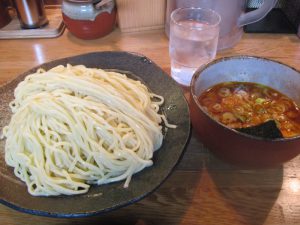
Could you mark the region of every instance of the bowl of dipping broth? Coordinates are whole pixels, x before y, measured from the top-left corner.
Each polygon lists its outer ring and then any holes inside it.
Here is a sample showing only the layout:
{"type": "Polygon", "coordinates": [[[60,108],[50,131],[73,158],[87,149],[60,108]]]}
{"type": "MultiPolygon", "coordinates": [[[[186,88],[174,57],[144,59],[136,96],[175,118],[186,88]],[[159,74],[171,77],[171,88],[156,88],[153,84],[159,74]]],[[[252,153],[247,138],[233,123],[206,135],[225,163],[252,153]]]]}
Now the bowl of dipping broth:
{"type": "Polygon", "coordinates": [[[190,89],[191,95],[190,108],[193,127],[202,143],[219,158],[231,163],[255,167],[270,167],[279,165],[297,156],[300,152],[300,72],[279,62],[263,58],[248,56],[236,56],[219,59],[207,64],[196,71],[192,79],[190,89]]]}

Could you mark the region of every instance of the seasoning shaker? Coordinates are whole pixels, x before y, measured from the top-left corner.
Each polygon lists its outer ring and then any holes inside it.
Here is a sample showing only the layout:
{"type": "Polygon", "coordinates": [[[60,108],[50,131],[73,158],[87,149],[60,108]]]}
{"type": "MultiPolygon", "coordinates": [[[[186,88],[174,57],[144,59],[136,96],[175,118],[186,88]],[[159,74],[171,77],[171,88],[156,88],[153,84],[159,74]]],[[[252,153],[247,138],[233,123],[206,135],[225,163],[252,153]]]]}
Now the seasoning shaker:
{"type": "Polygon", "coordinates": [[[47,24],[48,24],[48,20],[46,16],[43,0],[13,0],[14,5],[16,9],[19,20],[22,28],[29,29],[35,28],[39,28],[47,24]]]}

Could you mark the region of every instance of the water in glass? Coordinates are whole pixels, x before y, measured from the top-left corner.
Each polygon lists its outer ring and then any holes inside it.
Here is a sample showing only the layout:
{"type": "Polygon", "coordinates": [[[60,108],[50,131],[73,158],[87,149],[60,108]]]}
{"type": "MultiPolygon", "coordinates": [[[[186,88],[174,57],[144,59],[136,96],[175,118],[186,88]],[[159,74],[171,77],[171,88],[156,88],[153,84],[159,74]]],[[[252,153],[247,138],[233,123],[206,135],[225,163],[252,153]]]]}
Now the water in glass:
{"type": "Polygon", "coordinates": [[[189,86],[191,78],[196,69],[202,65],[210,61],[215,58],[218,39],[219,27],[213,27],[208,24],[207,23],[195,20],[184,20],[176,23],[171,23],[170,44],[171,70],[171,74],[173,78],[179,83],[186,86],[189,86]]]}

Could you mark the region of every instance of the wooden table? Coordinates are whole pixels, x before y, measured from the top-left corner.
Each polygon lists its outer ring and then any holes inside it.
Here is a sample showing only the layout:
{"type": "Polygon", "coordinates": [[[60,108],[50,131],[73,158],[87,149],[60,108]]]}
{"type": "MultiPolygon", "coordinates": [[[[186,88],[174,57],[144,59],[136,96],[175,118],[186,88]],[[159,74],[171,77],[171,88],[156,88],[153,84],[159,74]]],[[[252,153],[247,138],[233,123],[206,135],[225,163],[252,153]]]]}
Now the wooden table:
{"type": "MultiPolygon", "coordinates": [[[[212,155],[192,136],[185,155],[178,166],[169,178],[159,189],[149,196],[135,204],[103,215],[88,218],[66,219],[47,218],[23,214],[0,204],[0,225],[49,224],[134,224],[139,225],[162,224],[245,225],[300,225],[300,156],[278,168],[260,170],[244,169],[221,162],[212,155]]],[[[44,62],[60,58],[93,51],[120,50],[138,52],[143,54],[150,58],[160,66],[169,74],[170,66],[168,52],[168,41],[162,30],[145,33],[122,34],[116,29],[113,33],[101,39],[89,41],[80,40],[74,37],[67,31],[61,37],[53,39],[9,40],[0,40],[0,85],[32,67],[44,62]]],[[[260,56],[278,60],[300,70],[300,40],[294,35],[278,35],[246,34],[236,47],[219,53],[218,57],[243,54],[260,56]]]]}

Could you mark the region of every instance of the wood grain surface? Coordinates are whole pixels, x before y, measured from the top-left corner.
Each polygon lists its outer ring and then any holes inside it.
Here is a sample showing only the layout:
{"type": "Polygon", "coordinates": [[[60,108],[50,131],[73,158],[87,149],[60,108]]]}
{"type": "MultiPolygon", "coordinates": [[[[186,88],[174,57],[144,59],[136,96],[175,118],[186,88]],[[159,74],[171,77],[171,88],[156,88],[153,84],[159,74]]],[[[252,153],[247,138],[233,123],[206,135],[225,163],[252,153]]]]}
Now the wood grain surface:
{"type": "MultiPolygon", "coordinates": [[[[6,225],[43,224],[75,225],[80,224],[133,224],[137,225],[170,224],[233,225],[300,225],[300,156],[277,168],[259,170],[242,168],[227,164],[217,159],[205,149],[193,134],[183,159],[167,181],[155,192],[138,203],[106,214],[88,218],[66,219],[49,218],[30,215],[18,212],[0,204],[0,224],[6,225]]],[[[168,73],[170,73],[170,65],[168,53],[168,40],[162,30],[147,32],[125,34],[117,30],[102,39],[88,41],[78,40],[67,31],[60,37],[54,39],[0,40],[0,84],[7,82],[30,68],[47,61],[88,52],[99,51],[121,50],[141,53],[150,58],[168,73]]],[[[245,34],[239,44],[233,48],[218,53],[217,57],[236,55],[252,55],[270,58],[280,61],[300,70],[300,40],[294,35],[254,34],[245,34]]]]}
{"type": "Polygon", "coordinates": [[[118,25],[122,32],[129,32],[144,31],[158,29],[163,29],[164,27],[165,16],[166,6],[166,1],[162,0],[150,0],[152,1],[144,0],[116,0],[116,4],[118,16],[118,25]]]}

